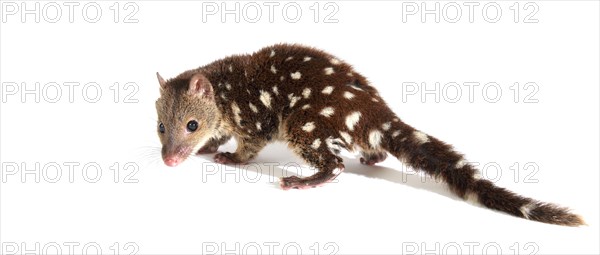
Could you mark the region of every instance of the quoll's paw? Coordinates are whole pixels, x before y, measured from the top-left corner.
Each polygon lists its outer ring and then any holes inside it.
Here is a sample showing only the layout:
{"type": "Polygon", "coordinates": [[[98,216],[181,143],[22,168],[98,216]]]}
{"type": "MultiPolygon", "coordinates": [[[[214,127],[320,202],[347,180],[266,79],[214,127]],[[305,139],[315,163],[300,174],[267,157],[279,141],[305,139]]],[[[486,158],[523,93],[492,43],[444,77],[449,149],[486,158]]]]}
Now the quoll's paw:
{"type": "Polygon", "coordinates": [[[360,158],[360,163],[362,164],[369,165],[371,166],[383,161],[387,158],[387,153],[383,152],[379,153],[367,154],[363,154],[363,157],[360,158]]]}
{"type": "Polygon", "coordinates": [[[220,152],[222,153],[217,153],[214,157],[215,162],[223,164],[245,164],[248,162],[243,162],[237,159],[235,153],[225,152],[220,152]]]}
{"type": "Polygon", "coordinates": [[[303,178],[297,176],[283,177],[280,180],[280,184],[281,188],[285,190],[294,189],[305,189],[318,187],[322,186],[327,183],[331,182],[346,169],[343,164],[339,163],[335,169],[328,173],[320,172],[314,175],[309,177],[303,178]]]}
{"type": "Polygon", "coordinates": [[[301,178],[297,176],[291,176],[289,177],[282,177],[280,180],[280,187],[285,190],[294,189],[306,189],[315,187],[317,186],[312,186],[310,185],[301,178]]]}
{"type": "Polygon", "coordinates": [[[218,148],[217,146],[205,146],[201,148],[197,151],[197,154],[211,154],[217,152],[218,148]]]}

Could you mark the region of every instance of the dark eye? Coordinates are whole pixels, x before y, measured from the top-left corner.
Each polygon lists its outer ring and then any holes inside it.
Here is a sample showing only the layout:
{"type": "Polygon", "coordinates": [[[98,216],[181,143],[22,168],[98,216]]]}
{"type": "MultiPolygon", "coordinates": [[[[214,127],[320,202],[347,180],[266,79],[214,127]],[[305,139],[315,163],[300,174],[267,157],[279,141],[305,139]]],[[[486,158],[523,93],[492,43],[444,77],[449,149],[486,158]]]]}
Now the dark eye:
{"type": "Polygon", "coordinates": [[[193,132],[197,130],[198,126],[198,122],[194,120],[192,120],[187,123],[187,127],[188,131],[193,132]]]}
{"type": "Polygon", "coordinates": [[[164,123],[160,123],[158,127],[159,128],[159,132],[162,133],[166,132],[165,131],[165,128],[163,124],[164,123]]]}

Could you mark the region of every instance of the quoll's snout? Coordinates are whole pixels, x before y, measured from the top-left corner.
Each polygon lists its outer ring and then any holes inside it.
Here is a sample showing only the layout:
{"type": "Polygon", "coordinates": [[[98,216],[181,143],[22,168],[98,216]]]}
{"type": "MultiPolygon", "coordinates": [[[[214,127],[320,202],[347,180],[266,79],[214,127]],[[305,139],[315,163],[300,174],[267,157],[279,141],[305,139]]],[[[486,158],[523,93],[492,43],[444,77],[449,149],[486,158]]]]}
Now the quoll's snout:
{"type": "Polygon", "coordinates": [[[167,158],[163,158],[165,165],[172,167],[174,167],[180,164],[182,160],[181,158],[175,157],[165,157],[167,158]]]}
{"type": "Polygon", "coordinates": [[[163,161],[167,166],[174,167],[178,165],[184,161],[190,153],[192,149],[193,148],[181,146],[173,149],[174,148],[170,148],[166,145],[163,149],[162,155],[163,161]]]}

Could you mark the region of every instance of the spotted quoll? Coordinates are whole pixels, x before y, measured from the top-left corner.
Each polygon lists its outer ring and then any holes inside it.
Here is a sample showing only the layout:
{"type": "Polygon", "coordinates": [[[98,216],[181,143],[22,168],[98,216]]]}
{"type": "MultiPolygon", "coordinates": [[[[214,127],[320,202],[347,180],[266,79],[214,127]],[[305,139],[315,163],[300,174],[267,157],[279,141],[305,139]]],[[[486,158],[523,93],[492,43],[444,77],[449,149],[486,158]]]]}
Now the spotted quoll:
{"type": "Polygon", "coordinates": [[[323,51],[304,46],[280,44],[264,48],[250,55],[234,55],[186,72],[166,81],[157,73],[161,95],[156,104],[158,115],[158,133],[162,146],[162,159],[167,166],[176,166],[194,153],[215,153],[219,147],[233,137],[237,140],[238,146],[235,152],[219,152],[214,157],[216,162],[226,164],[240,164],[253,159],[271,141],[282,141],[319,172],[305,178],[294,176],[282,178],[280,184],[283,189],[303,189],[322,185],[332,180],[344,171],[343,161],[339,154],[340,150],[359,151],[362,156],[360,162],[366,165],[373,165],[386,159],[388,153],[414,168],[419,169],[434,177],[445,181],[453,192],[463,199],[477,202],[486,207],[531,220],[555,224],[573,226],[584,224],[582,218],[565,208],[517,195],[482,178],[477,169],[467,161],[449,145],[404,123],[386,104],[375,88],[349,64],[323,51]]]}

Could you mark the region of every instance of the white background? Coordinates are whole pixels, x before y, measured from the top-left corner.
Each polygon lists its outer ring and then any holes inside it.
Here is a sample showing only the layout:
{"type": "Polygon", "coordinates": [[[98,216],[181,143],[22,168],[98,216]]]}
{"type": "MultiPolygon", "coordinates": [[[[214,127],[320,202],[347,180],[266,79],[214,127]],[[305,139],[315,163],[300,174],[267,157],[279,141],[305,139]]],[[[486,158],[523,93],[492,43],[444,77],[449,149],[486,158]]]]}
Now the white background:
{"type": "MultiPolygon", "coordinates": [[[[221,21],[221,10],[203,20],[202,2],[135,1],[127,10],[123,1],[116,16],[113,1],[97,3],[103,11],[95,24],[84,19],[94,18],[93,8],[84,18],[81,4],[74,7],[73,22],[69,21],[68,7],[62,2],[40,2],[39,24],[32,13],[21,20],[21,9],[14,11],[10,2],[3,1],[0,43],[2,92],[1,121],[0,237],[4,254],[24,254],[23,248],[54,255],[58,246],[67,255],[71,244],[75,253],[95,253],[94,246],[107,254],[132,252],[137,247],[137,254],[255,253],[257,248],[264,253],[295,253],[298,247],[303,253],[374,254],[476,253],[535,254],[598,254],[599,164],[599,4],[595,1],[546,1],[520,4],[516,23],[513,1],[496,3],[503,11],[497,22],[486,21],[481,11],[485,1],[474,7],[473,22],[469,22],[468,7],[461,2],[438,2],[445,12],[437,23],[433,14],[421,21],[420,12],[404,17],[402,2],[336,2],[327,10],[322,2],[318,16],[310,8],[315,2],[297,2],[303,12],[296,24],[283,19],[283,3],[276,7],[270,24],[267,6],[260,2],[239,2],[249,12],[236,23],[234,14],[221,21]],[[469,204],[454,197],[443,184],[421,178],[392,158],[375,167],[361,166],[352,154],[345,159],[346,171],[333,183],[317,189],[284,191],[278,188],[277,177],[299,171],[309,176],[311,169],[294,167],[303,162],[279,143],[266,148],[248,169],[227,168],[212,163],[211,155],[194,157],[174,169],[165,167],[160,160],[154,103],[158,96],[157,70],[166,78],[232,54],[248,53],[278,42],[299,43],[323,49],[352,64],[376,86],[388,103],[406,123],[452,144],[470,160],[484,166],[501,166],[500,176],[490,167],[483,173],[501,186],[534,198],[567,206],[585,218],[589,226],[571,228],[531,222],[469,204]],[[424,83],[432,90],[438,81],[442,95],[438,103],[432,95],[402,93],[409,82],[424,83]],[[495,104],[482,95],[483,85],[496,82],[503,93],[495,104]],[[85,98],[81,89],[89,83],[96,83],[103,93],[96,104],[85,101],[96,95],[92,87],[85,98]],[[462,89],[462,98],[452,104],[454,89],[444,95],[442,88],[453,81],[462,89]],[[525,96],[533,92],[523,86],[529,82],[535,83],[534,103],[526,103],[525,96]],[[254,17],[254,6],[261,6],[262,17],[258,23],[249,23],[254,17]],[[470,102],[466,82],[479,83],[470,102]],[[335,6],[337,23],[322,22],[335,6]],[[33,94],[22,94],[25,88],[33,90],[38,81],[39,103],[33,94]],[[126,16],[136,8],[135,23],[122,23],[126,16]],[[455,6],[461,7],[462,16],[457,23],[448,22],[455,17],[455,6]],[[521,92],[515,103],[513,83],[519,82],[521,92]],[[63,9],[57,23],[50,23],[55,16],[56,5],[63,9]],[[68,82],[75,82],[73,100],[69,100],[68,82]],[[534,10],[537,23],[522,22],[534,10]],[[96,178],[94,168],[86,166],[99,165],[102,175],[96,178]],[[133,103],[125,103],[125,96],[131,92],[133,103]],[[63,95],[52,103],[58,87],[63,95]],[[77,164],[70,171],[66,164],[77,164]],[[115,88],[120,91],[115,103],[115,88]]],[[[221,151],[233,151],[234,142],[222,147],[221,151]]],[[[486,19],[496,16],[491,8],[486,19]]],[[[292,8],[287,19],[296,16],[292,8]]],[[[496,97],[492,88],[487,95],[496,97]]]]}

